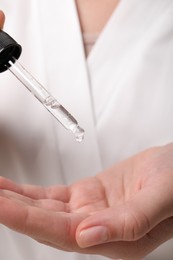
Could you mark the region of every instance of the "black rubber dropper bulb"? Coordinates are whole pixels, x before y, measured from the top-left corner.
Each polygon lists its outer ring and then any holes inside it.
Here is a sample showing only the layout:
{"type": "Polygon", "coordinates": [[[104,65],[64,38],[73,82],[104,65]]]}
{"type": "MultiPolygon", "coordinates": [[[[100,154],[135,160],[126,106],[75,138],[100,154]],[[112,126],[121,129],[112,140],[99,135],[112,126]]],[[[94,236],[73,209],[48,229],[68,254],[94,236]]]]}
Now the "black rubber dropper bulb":
{"type": "Polygon", "coordinates": [[[22,47],[8,34],[2,30],[0,30],[0,72],[2,72],[6,71],[9,67],[9,62],[11,59],[14,63],[20,56],[22,51],[22,47]],[[13,59],[14,57],[14,61],[13,59]]]}

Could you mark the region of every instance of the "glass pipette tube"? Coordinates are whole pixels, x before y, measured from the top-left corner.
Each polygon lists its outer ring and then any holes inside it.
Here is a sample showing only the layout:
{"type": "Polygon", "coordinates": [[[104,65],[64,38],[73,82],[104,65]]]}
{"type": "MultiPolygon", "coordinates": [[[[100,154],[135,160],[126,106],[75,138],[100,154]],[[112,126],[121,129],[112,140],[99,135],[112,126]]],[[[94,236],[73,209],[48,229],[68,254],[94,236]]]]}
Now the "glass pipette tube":
{"type": "Polygon", "coordinates": [[[19,63],[18,60],[13,57],[11,57],[13,58],[7,62],[9,63],[5,66],[7,66],[9,71],[11,71],[20,82],[35,96],[52,115],[64,126],[64,128],[70,131],[75,135],[76,141],[80,142],[83,140],[84,136],[84,131],[78,124],[78,123],[74,117],[56,100],[39,82],[19,63]]]}

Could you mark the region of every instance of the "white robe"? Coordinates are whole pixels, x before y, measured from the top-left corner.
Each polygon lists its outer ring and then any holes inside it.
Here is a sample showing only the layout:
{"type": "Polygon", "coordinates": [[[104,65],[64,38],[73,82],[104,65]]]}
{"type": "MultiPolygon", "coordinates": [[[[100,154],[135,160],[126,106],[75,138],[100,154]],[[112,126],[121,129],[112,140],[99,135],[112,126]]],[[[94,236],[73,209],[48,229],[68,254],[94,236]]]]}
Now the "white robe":
{"type": "MultiPolygon", "coordinates": [[[[14,0],[0,0],[0,8],[6,12],[6,23],[4,29],[23,46],[23,51],[19,60],[77,119],[86,132],[84,142],[80,144],[76,143],[73,137],[59,124],[52,117],[38,101],[8,72],[0,74],[0,174],[21,183],[27,183],[43,185],[62,183],[70,183],[81,178],[94,175],[119,161],[148,147],[167,143],[173,141],[173,28],[173,0],[122,0],[105,27],[86,61],[77,12],[74,0],[14,0]]],[[[0,226],[0,259],[28,260],[32,259],[51,260],[59,259],[70,260],[96,260],[106,259],[99,256],[90,256],[64,252],[39,244],[31,239],[0,226]]],[[[171,240],[148,256],[146,260],[172,260],[173,251],[170,245],[171,240]]]]}

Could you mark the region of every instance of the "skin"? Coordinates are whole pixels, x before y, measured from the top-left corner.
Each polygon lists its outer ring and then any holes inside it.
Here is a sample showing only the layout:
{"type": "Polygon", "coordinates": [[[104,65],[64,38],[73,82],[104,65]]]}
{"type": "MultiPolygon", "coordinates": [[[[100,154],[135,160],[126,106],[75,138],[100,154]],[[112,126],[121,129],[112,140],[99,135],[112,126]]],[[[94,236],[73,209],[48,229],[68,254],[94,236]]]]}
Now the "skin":
{"type": "Polygon", "coordinates": [[[81,29],[83,33],[97,33],[101,32],[104,27],[109,19],[111,15],[117,6],[118,6],[119,0],[94,0],[96,1],[90,0],[76,0],[77,9],[78,9],[79,18],[81,25],[81,29]]]}
{"type": "Polygon", "coordinates": [[[2,30],[4,22],[5,21],[5,17],[4,13],[0,10],[0,27],[2,30]]]}
{"type": "Polygon", "coordinates": [[[172,187],[173,179],[173,144],[149,149],[115,165],[111,168],[93,177],[79,181],[69,186],[58,186],[43,188],[43,187],[24,185],[19,185],[9,180],[2,178],[0,180],[0,203],[1,207],[0,216],[0,222],[10,228],[18,232],[25,234],[42,243],[66,251],[73,251],[83,253],[104,255],[110,258],[137,259],[142,258],[161,244],[167,240],[173,237],[173,191],[172,187]]]}
{"type": "MultiPolygon", "coordinates": [[[[68,186],[57,186],[44,188],[42,187],[26,185],[20,185],[1,177],[0,180],[0,223],[16,231],[26,235],[44,244],[66,251],[73,251],[85,254],[97,254],[106,256],[110,258],[137,259],[142,258],[152,251],[164,242],[173,237],[173,191],[172,187],[173,179],[173,143],[166,146],[151,148],[115,165],[94,177],[82,180],[68,186]]],[[[3,27],[5,16],[0,11],[0,28],[3,27]]]]}

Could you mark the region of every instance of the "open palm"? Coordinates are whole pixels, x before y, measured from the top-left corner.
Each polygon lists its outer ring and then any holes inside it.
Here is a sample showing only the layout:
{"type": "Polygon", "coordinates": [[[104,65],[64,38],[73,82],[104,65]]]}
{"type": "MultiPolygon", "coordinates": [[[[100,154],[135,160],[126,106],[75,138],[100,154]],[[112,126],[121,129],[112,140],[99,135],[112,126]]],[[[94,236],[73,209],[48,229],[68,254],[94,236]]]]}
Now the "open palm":
{"type": "Polygon", "coordinates": [[[1,206],[0,217],[0,222],[12,229],[27,235],[42,243],[67,251],[73,251],[83,253],[104,255],[108,257],[115,258],[137,259],[146,255],[159,245],[173,236],[173,191],[172,187],[173,179],[173,145],[171,144],[163,147],[152,148],[124,161],[101,173],[94,177],[82,180],[69,186],[55,186],[46,188],[28,185],[19,185],[9,180],[2,178],[0,180],[0,202],[1,206]]]}

